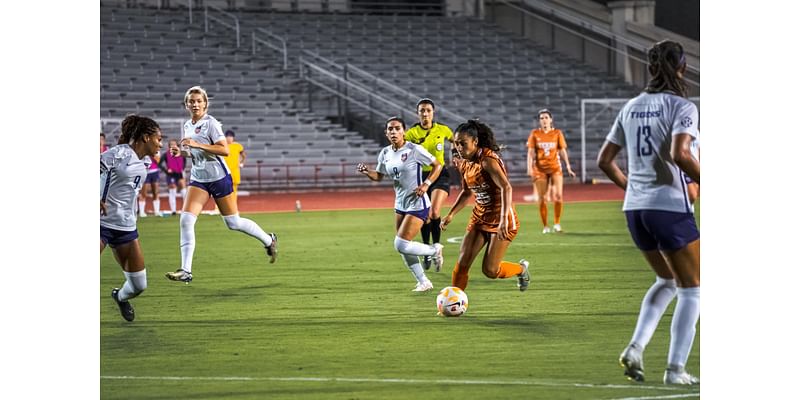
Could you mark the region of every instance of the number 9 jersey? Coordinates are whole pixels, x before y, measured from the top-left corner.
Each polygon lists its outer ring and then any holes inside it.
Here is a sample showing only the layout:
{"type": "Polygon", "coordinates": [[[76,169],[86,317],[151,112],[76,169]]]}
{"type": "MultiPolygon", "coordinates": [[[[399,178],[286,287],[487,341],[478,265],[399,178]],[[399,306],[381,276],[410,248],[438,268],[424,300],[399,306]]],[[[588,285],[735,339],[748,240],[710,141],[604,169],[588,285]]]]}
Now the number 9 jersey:
{"type": "Polygon", "coordinates": [[[100,155],[100,192],[101,200],[105,202],[107,214],[100,217],[100,226],[121,231],[132,231],[136,229],[136,212],[135,207],[138,194],[145,180],[151,161],[148,156],[139,159],[133,149],[127,144],[122,144],[113,147],[100,155]]]}
{"type": "Polygon", "coordinates": [[[625,148],[628,160],[628,180],[623,207],[623,211],[649,209],[685,213],[694,211],[690,203],[683,172],[675,163],[670,154],[673,136],[680,134],[688,134],[696,139],[698,135],[699,114],[696,105],[682,97],[668,93],[643,93],[628,101],[619,113],[605,140],[625,148]]]}

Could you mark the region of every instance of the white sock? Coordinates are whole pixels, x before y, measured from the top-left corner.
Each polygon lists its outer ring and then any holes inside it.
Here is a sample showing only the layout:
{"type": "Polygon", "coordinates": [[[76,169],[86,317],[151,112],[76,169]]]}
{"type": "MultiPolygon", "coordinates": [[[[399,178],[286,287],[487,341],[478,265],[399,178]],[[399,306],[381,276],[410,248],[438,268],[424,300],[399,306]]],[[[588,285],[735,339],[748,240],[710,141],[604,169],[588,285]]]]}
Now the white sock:
{"type": "Polygon", "coordinates": [[[126,278],[126,280],[122,287],[119,291],[117,297],[119,301],[126,301],[136,297],[147,288],[146,269],[136,272],[123,272],[126,278]]]}
{"type": "Polygon", "coordinates": [[[637,344],[643,349],[647,346],[663,314],[676,295],[677,287],[674,279],[664,279],[656,276],[656,282],[652,285],[643,298],[637,323],[631,342],[637,344]]]}
{"type": "Polygon", "coordinates": [[[668,357],[668,365],[672,367],[685,367],[693,342],[696,331],[696,325],[700,312],[700,286],[688,288],[678,288],[677,302],[672,320],[670,345],[668,357]]]}
{"type": "Polygon", "coordinates": [[[417,256],[409,255],[400,253],[401,257],[403,258],[404,264],[408,267],[412,274],[419,283],[422,283],[429,280],[425,274],[417,256]]]}
{"type": "Polygon", "coordinates": [[[181,260],[181,268],[187,272],[192,272],[192,260],[195,247],[195,236],[194,227],[197,217],[188,212],[182,212],[180,219],[180,238],[181,260]]]}
{"type": "Polygon", "coordinates": [[[177,193],[176,188],[170,188],[169,191],[169,195],[168,200],[170,209],[172,213],[176,213],[176,195],[177,193]]]}
{"type": "Polygon", "coordinates": [[[241,218],[238,214],[233,214],[235,215],[223,216],[223,219],[226,225],[229,229],[239,231],[247,234],[261,241],[266,248],[272,244],[272,238],[266,233],[253,221],[245,218],[241,218]]]}
{"type": "Polygon", "coordinates": [[[181,188],[180,194],[182,199],[185,199],[186,198],[186,194],[187,190],[188,189],[184,188],[182,190],[181,188]]]}
{"type": "Polygon", "coordinates": [[[141,199],[138,203],[139,207],[139,216],[143,216],[146,215],[145,211],[146,201],[141,201],[141,199]]]}
{"type": "Polygon", "coordinates": [[[160,200],[157,198],[153,200],[154,212],[157,216],[160,212],[160,200]]]}
{"type": "Polygon", "coordinates": [[[417,242],[405,240],[396,235],[394,243],[395,248],[399,253],[417,256],[436,255],[436,249],[432,246],[417,242]]]}

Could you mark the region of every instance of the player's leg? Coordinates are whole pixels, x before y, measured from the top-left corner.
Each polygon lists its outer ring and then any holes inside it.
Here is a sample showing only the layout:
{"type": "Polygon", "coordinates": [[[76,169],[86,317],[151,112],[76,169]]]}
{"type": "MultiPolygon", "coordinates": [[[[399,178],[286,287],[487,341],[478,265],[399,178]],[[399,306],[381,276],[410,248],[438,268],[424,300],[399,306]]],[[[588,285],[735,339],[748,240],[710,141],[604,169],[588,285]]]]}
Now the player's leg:
{"type": "Polygon", "coordinates": [[[150,185],[153,201],[154,215],[159,216],[161,215],[160,208],[159,190],[158,179],[158,175],[156,172],[156,177],[150,185]]]}
{"type": "MultiPolygon", "coordinates": [[[[141,219],[142,218],[146,217],[145,206],[146,208],[146,187],[142,187],[142,188],[139,193],[138,200],[138,215],[141,219]]],[[[146,182],[145,185],[143,186],[146,186],[146,182]]]]}
{"type": "Polygon", "coordinates": [[[491,279],[504,279],[514,277],[518,278],[518,287],[520,291],[525,291],[528,287],[530,279],[528,270],[529,262],[523,259],[518,262],[514,262],[502,261],[509,246],[512,240],[501,240],[496,233],[488,233],[489,242],[482,262],[482,271],[484,275],[491,279]]]}
{"type": "Polygon", "coordinates": [[[271,263],[275,262],[277,258],[277,236],[273,233],[266,233],[260,226],[250,219],[240,217],[238,211],[235,194],[233,192],[231,180],[227,180],[226,189],[221,191],[222,197],[215,197],[215,202],[219,210],[226,225],[229,229],[239,231],[257,239],[262,243],[269,258],[271,263]]]}
{"type": "Polygon", "coordinates": [[[563,175],[559,172],[552,175],[551,188],[552,200],[554,204],[554,221],[553,232],[562,232],[560,224],[561,217],[563,209],[563,175]]]}
{"type": "Polygon", "coordinates": [[[147,287],[146,271],[144,263],[144,259],[138,239],[135,239],[126,243],[114,246],[112,249],[115,256],[123,270],[126,280],[120,289],[114,288],[112,291],[112,297],[120,308],[120,312],[124,319],[131,322],[135,317],[134,308],[130,305],[129,300],[136,297],[144,291],[147,287]]]}
{"type": "Polygon", "coordinates": [[[401,255],[405,264],[409,269],[417,281],[417,284],[413,291],[426,291],[431,290],[433,286],[429,279],[425,274],[422,266],[419,262],[419,255],[426,255],[428,254],[414,254],[421,251],[429,253],[433,250],[435,255],[435,247],[412,241],[420,230],[424,222],[423,215],[402,214],[396,213],[395,224],[397,229],[397,233],[394,244],[396,249],[401,255]]]}
{"type": "Polygon", "coordinates": [[[664,383],[677,384],[697,384],[700,380],[685,371],[685,366],[689,356],[696,332],[696,324],[699,318],[700,310],[700,242],[698,238],[679,250],[662,252],[675,276],[678,284],[677,293],[677,300],[671,324],[671,337],[668,358],[668,367],[664,377],[664,383]]]}
{"type": "Polygon", "coordinates": [[[543,227],[543,233],[550,233],[550,228],[547,221],[548,212],[547,207],[548,179],[546,175],[538,175],[536,179],[535,184],[537,188],[537,192],[540,193],[539,200],[539,209],[540,217],[543,227]]]}
{"type": "Polygon", "coordinates": [[[463,238],[459,253],[459,256],[452,273],[452,286],[458,287],[465,291],[467,286],[469,277],[469,271],[472,264],[482,248],[487,243],[487,239],[482,231],[467,228],[469,229],[463,238]]]}
{"type": "MultiPolygon", "coordinates": [[[[429,221],[432,240],[433,245],[441,244],[441,208],[445,202],[449,195],[449,174],[446,178],[448,180],[447,184],[439,187],[434,187],[429,193],[431,200],[431,209],[429,221]]],[[[435,270],[435,272],[440,272],[441,268],[441,264],[435,270]]],[[[445,178],[440,178],[434,185],[439,185],[439,182],[445,178]]],[[[431,267],[429,262],[426,267],[427,268],[431,267]]]]}
{"type": "Polygon", "coordinates": [[[195,248],[195,225],[197,218],[210,196],[208,192],[201,187],[192,185],[188,189],[187,196],[184,200],[180,221],[180,236],[181,268],[173,272],[167,272],[166,277],[171,280],[186,282],[191,282],[192,278],[192,268],[193,256],[195,248]]]}

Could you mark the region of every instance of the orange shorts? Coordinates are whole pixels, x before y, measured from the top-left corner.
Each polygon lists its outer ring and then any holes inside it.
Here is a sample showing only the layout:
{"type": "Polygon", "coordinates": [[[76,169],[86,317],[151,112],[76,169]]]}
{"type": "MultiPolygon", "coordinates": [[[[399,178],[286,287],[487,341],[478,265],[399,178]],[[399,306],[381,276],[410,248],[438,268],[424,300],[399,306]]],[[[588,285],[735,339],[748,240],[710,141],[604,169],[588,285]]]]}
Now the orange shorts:
{"type": "MultiPolygon", "coordinates": [[[[474,231],[479,231],[491,233],[497,233],[499,224],[490,224],[480,220],[474,215],[472,215],[467,225],[466,230],[467,232],[474,231]]],[[[516,236],[517,236],[520,224],[515,209],[509,217],[509,235],[509,241],[513,241],[516,236]]]]}
{"type": "Polygon", "coordinates": [[[561,175],[563,174],[561,167],[551,170],[545,170],[535,167],[534,166],[533,173],[533,180],[535,181],[544,179],[548,179],[551,176],[556,174],[561,175]]]}

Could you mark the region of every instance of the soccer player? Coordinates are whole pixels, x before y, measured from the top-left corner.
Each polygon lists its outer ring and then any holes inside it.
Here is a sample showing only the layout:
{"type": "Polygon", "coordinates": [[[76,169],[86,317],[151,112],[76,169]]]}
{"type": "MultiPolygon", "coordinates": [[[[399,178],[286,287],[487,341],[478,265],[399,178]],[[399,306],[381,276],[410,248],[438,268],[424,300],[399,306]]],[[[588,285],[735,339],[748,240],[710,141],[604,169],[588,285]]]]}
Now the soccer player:
{"type": "Polygon", "coordinates": [[[146,217],[145,209],[148,187],[150,190],[155,216],[160,216],[160,202],[158,192],[159,169],[158,164],[160,160],[160,154],[148,155],[151,158],[148,171],[143,190],[140,192],[139,205],[139,217],[146,217]]]}
{"type": "Polygon", "coordinates": [[[645,294],[632,339],[620,356],[620,363],[629,379],[644,381],[643,353],[651,338],[662,315],[677,293],[677,302],[672,319],[670,346],[663,380],[665,384],[693,385],[699,383],[699,379],[684,370],[693,342],[700,310],[700,237],[684,179],[685,175],[700,184],[700,164],[691,152],[691,145],[697,136],[698,111],[696,106],[686,98],[687,88],[683,80],[686,64],[682,46],[675,41],[665,40],[655,44],[648,52],[648,69],[652,76],[644,92],[627,102],[618,115],[598,155],[598,165],[615,184],[625,190],[623,209],[633,240],[656,275],[656,280],[645,294]],[[627,153],[628,176],[624,174],[614,160],[624,146],[627,153]]]}
{"type": "Polygon", "coordinates": [[[358,164],[357,171],[373,181],[381,181],[385,175],[393,179],[396,196],[395,203],[396,236],[394,240],[394,246],[417,281],[414,292],[425,292],[434,288],[419,262],[418,256],[431,256],[438,271],[443,261],[441,244],[428,245],[413,241],[428,217],[431,202],[427,193],[433,182],[438,178],[443,167],[436,158],[419,145],[406,141],[404,134],[405,122],[400,117],[392,117],[387,120],[385,134],[391,144],[380,150],[375,171],[371,170],[363,163],[358,164]],[[433,167],[428,177],[423,180],[422,168],[425,164],[433,167]]]}
{"type": "Polygon", "coordinates": [[[135,317],[134,310],[129,300],[141,294],[147,287],[146,271],[143,254],[138,239],[136,224],[136,202],[137,196],[147,175],[150,159],[145,156],[155,154],[162,148],[160,126],[150,118],[130,114],[121,122],[121,134],[118,144],[100,155],[100,255],[108,244],[111,248],[115,257],[122,269],[126,279],[121,288],[113,288],[111,296],[117,304],[125,321],[133,321],[135,317]]]}
{"type": "Polygon", "coordinates": [[[240,175],[240,170],[244,165],[246,158],[246,152],[242,144],[235,141],[235,133],[232,129],[225,132],[225,136],[229,150],[229,154],[225,157],[225,161],[231,172],[233,187],[233,193],[236,197],[238,186],[241,180],[240,175]]]}
{"type": "Polygon", "coordinates": [[[528,140],[527,168],[528,174],[532,177],[538,198],[540,215],[543,226],[543,234],[562,231],[560,223],[563,207],[563,174],[561,166],[561,157],[564,160],[568,174],[572,177],[577,176],[572,170],[568,159],[566,142],[562,131],[553,127],[552,113],[548,109],[543,109],[538,112],[539,128],[531,131],[528,140]],[[548,214],[547,203],[550,199],[554,204],[554,224],[552,230],[548,224],[548,214]]]}
{"type": "Polygon", "coordinates": [[[237,205],[233,191],[231,174],[221,157],[229,155],[227,142],[223,135],[221,124],[212,116],[207,113],[209,104],[207,92],[197,85],[187,90],[184,97],[184,104],[191,117],[184,125],[184,137],[180,143],[181,149],[172,149],[174,156],[181,152],[188,152],[192,159],[191,178],[180,218],[180,233],[181,267],[174,272],[165,273],[168,279],[188,283],[192,281],[192,264],[195,245],[195,232],[194,228],[197,218],[209,197],[213,197],[228,228],[242,232],[259,240],[263,245],[270,259],[270,263],[274,263],[277,257],[277,236],[273,233],[267,234],[253,221],[239,216],[237,205]]]}
{"type": "MultiPolygon", "coordinates": [[[[429,97],[419,100],[416,107],[419,121],[405,133],[405,139],[421,146],[434,156],[441,165],[445,166],[444,153],[444,146],[446,140],[452,143],[453,132],[445,125],[434,121],[435,104],[429,97]]],[[[443,167],[442,171],[438,178],[433,180],[427,192],[431,200],[430,215],[421,228],[422,239],[425,244],[430,244],[431,235],[434,244],[440,244],[441,234],[440,224],[441,220],[440,211],[442,206],[449,195],[450,187],[450,175],[447,168],[443,167]]],[[[433,168],[430,164],[423,167],[423,178],[427,179],[433,168]]],[[[429,269],[432,261],[431,256],[424,256],[424,269],[429,269]]],[[[437,267],[436,272],[441,271],[437,267]]]]}
{"type": "Polygon", "coordinates": [[[449,212],[442,220],[441,225],[444,230],[457,213],[466,206],[471,194],[475,197],[475,204],[460,249],[459,257],[452,273],[452,286],[457,286],[463,290],[467,287],[470,267],[483,247],[487,247],[482,262],[482,273],[491,279],[517,277],[519,291],[527,290],[530,280],[528,269],[530,263],[524,259],[517,263],[502,261],[508,247],[518,232],[519,221],[512,202],[512,187],[508,180],[506,168],[498,153],[500,147],[496,144],[494,135],[490,127],[476,119],[460,124],[455,131],[454,144],[461,158],[458,165],[462,180],[462,189],[449,212]]]}
{"type": "Polygon", "coordinates": [[[161,161],[166,164],[166,170],[169,195],[168,199],[171,213],[171,215],[176,215],[176,208],[177,192],[180,191],[181,198],[185,201],[186,197],[186,188],[184,175],[185,163],[185,159],[179,153],[178,141],[174,139],[170,139],[168,143],[168,149],[164,154],[161,161]]]}

